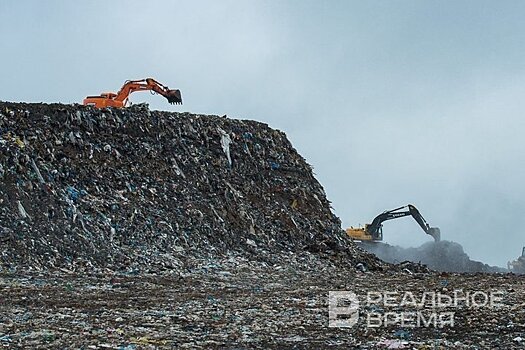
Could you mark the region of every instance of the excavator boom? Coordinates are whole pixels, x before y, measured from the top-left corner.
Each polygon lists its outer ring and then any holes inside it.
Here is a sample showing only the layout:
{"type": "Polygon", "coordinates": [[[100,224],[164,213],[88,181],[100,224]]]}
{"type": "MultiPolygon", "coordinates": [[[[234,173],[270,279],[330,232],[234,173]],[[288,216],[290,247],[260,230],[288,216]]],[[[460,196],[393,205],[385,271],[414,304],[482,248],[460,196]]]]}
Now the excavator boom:
{"type": "Polygon", "coordinates": [[[176,89],[170,89],[152,78],[146,78],[148,79],[136,80],[130,80],[126,81],[120,90],[116,93],[103,93],[98,96],[89,96],[84,99],[83,104],[86,105],[91,105],[100,108],[110,107],[121,108],[126,106],[130,94],[136,91],[150,91],[164,96],[170,104],[182,104],[182,99],[180,90],[176,89]]]}
{"type": "Polygon", "coordinates": [[[406,216],[412,216],[415,220],[426,233],[433,237],[436,242],[440,240],[440,232],[439,228],[430,226],[417,209],[417,208],[410,204],[395,209],[383,212],[374,218],[371,224],[366,224],[364,228],[349,228],[345,230],[347,234],[354,239],[368,241],[380,241],[383,239],[382,230],[382,223],[385,221],[400,218],[406,216]]]}

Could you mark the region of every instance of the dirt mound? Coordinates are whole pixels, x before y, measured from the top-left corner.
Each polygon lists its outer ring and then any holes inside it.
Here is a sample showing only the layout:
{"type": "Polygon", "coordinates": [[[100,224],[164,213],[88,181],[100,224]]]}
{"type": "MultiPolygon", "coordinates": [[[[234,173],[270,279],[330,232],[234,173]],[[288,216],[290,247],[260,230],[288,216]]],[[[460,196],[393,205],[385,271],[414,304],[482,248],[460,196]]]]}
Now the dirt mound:
{"type": "Polygon", "coordinates": [[[374,260],[355,247],[345,236],[321,186],[312,174],[312,169],[290,144],[285,134],[262,123],[216,116],[150,111],[143,104],[131,108],[97,110],[90,107],[55,104],[20,104],[0,102],[0,223],[1,265],[9,266],[48,267],[171,268],[180,266],[184,258],[239,254],[270,262],[279,255],[304,252],[333,257],[343,254],[350,264],[364,260],[373,267],[374,260]]]}
{"type": "Polygon", "coordinates": [[[359,245],[364,249],[374,254],[384,261],[392,263],[399,263],[403,261],[409,261],[421,263],[426,265],[433,270],[453,272],[505,272],[506,270],[496,267],[490,266],[481,262],[471,260],[469,256],[464,252],[463,248],[459,243],[448,241],[441,241],[439,242],[428,242],[416,248],[404,248],[381,243],[360,243],[359,245]]]}

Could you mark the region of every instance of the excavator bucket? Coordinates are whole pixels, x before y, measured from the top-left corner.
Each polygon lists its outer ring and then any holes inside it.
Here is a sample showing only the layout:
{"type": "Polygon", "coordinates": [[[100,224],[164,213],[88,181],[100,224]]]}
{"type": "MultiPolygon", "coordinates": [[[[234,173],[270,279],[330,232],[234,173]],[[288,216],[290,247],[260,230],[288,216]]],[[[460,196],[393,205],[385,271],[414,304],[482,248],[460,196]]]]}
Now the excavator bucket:
{"type": "Polygon", "coordinates": [[[180,90],[176,89],[174,90],[168,90],[165,95],[166,98],[170,104],[182,104],[182,99],[181,95],[180,90]]]}
{"type": "Polygon", "coordinates": [[[433,237],[435,241],[435,242],[439,242],[441,237],[440,230],[438,227],[432,227],[428,229],[427,233],[433,237]]]}

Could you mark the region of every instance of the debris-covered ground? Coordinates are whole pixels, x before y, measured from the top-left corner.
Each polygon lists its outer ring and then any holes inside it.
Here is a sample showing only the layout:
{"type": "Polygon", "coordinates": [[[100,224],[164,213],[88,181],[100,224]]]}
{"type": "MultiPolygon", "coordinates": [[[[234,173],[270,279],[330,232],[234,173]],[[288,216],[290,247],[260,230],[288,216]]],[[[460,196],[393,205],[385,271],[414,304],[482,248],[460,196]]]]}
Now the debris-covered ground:
{"type": "Polygon", "coordinates": [[[416,273],[407,268],[405,272],[363,272],[335,267],[308,254],[281,265],[268,266],[263,263],[234,258],[211,262],[197,262],[183,273],[145,274],[136,275],[107,273],[90,275],[61,273],[3,274],[0,279],[0,346],[11,348],[86,349],[293,349],[385,349],[520,349],[525,345],[525,278],[512,275],[488,274],[416,273]],[[447,308],[455,313],[453,326],[433,327],[402,327],[399,323],[374,329],[366,326],[366,312],[372,309],[382,314],[399,309],[395,307],[372,306],[360,308],[361,315],[357,325],[351,328],[328,328],[328,293],[332,290],[350,290],[362,297],[371,291],[411,291],[417,299],[422,293],[431,291],[449,294],[454,290],[475,291],[500,291],[501,300],[495,309],[490,306],[447,308]]]}
{"type": "Polygon", "coordinates": [[[94,349],[214,348],[218,349],[281,348],[401,348],[434,349],[522,348],[524,337],[524,276],[497,274],[466,275],[433,272],[418,263],[385,264],[348,240],[312,170],[281,132],[257,122],[202,115],[150,111],[143,106],[99,110],[79,105],[0,103],[0,346],[5,348],[94,349]],[[464,305],[446,307],[368,303],[366,293],[411,293],[423,301],[434,295],[457,292],[499,293],[500,303],[495,307],[464,305]],[[359,297],[359,321],[350,328],[329,328],[329,291],[351,291],[359,297]],[[422,327],[393,322],[380,327],[368,327],[367,315],[391,317],[407,310],[455,314],[453,325],[436,323],[422,327]]]}

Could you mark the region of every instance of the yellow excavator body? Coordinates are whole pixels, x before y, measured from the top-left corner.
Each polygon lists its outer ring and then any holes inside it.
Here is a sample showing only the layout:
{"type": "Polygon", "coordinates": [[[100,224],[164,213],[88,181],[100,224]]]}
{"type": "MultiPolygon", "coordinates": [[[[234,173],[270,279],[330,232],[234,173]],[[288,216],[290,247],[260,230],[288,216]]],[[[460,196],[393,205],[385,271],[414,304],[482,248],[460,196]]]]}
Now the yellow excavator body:
{"type": "Polygon", "coordinates": [[[355,240],[366,241],[376,241],[371,234],[367,232],[366,227],[365,225],[365,227],[361,227],[355,228],[351,227],[346,229],[346,232],[348,236],[355,240]]]}
{"type": "Polygon", "coordinates": [[[383,237],[382,228],[382,223],[385,221],[400,218],[406,216],[412,216],[414,219],[427,234],[433,237],[436,242],[440,241],[441,234],[439,227],[431,227],[422,216],[415,206],[410,204],[391,210],[386,211],[376,216],[370,224],[367,224],[363,227],[354,228],[352,227],[345,229],[348,236],[355,240],[364,241],[370,241],[375,242],[382,241],[383,237]]]}

